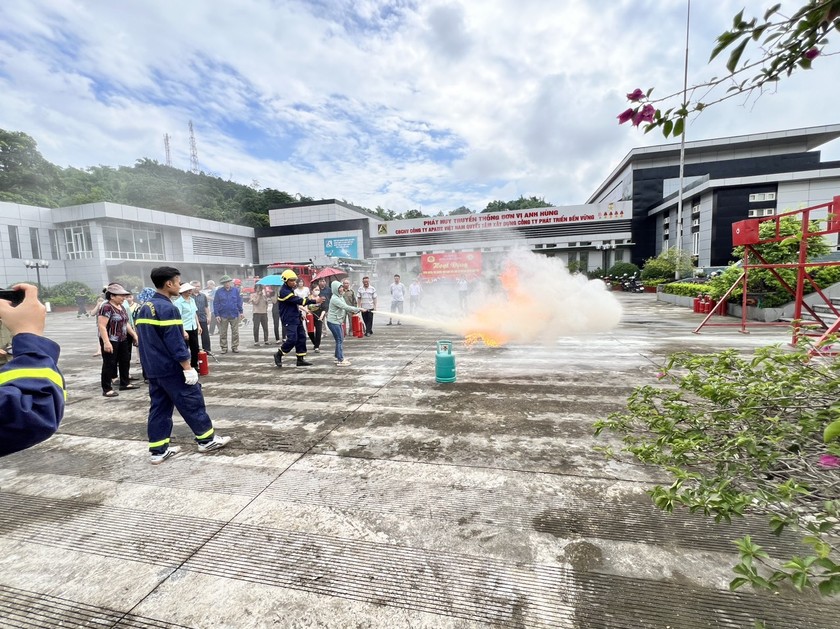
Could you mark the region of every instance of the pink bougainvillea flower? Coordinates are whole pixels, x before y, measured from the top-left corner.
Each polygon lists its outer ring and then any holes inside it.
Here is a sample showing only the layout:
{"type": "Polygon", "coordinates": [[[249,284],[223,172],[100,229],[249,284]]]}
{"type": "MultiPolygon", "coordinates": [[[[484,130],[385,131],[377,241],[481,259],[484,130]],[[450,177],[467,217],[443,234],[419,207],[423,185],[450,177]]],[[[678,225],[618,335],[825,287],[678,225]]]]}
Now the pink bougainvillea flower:
{"type": "Polygon", "coordinates": [[[632,119],[635,112],[635,109],[629,108],[617,116],[620,125],[632,119]]]}
{"type": "Polygon", "coordinates": [[[816,58],[816,57],[820,55],[820,50],[816,48],[812,48],[807,51],[804,54],[805,59],[812,60],[816,58]]]}
{"type": "Polygon", "coordinates": [[[634,113],[632,120],[633,126],[637,126],[643,122],[648,123],[653,122],[654,115],[656,110],[652,104],[647,104],[638,111],[634,113]]]}
{"type": "Polygon", "coordinates": [[[829,468],[836,468],[840,467],[840,457],[830,454],[824,454],[819,457],[819,464],[824,467],[829,468]]]}
{"type": "Polygon", "coordinates": [[[637,102],[641,100],[645,95],[643,91],[639,88],[636,88],[634,91],[626,95],[628,99],[633,102],[637,102]]]}

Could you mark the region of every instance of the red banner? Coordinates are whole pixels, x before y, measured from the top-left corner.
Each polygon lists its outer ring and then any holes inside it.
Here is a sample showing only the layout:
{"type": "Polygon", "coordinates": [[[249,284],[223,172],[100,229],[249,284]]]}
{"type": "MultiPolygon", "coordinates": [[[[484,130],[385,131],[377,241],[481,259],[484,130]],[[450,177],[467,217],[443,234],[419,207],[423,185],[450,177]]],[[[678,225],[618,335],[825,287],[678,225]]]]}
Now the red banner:
{"type": "Polygon", "coordinates": [[[423,279],[432,281],[444,278],[457,279],[463,277],[468,280],[473,280],[481,276],[482,262],[481,252],[451,252],[435,254],[425,254],[421,256],[421,275],[423,279]]]}

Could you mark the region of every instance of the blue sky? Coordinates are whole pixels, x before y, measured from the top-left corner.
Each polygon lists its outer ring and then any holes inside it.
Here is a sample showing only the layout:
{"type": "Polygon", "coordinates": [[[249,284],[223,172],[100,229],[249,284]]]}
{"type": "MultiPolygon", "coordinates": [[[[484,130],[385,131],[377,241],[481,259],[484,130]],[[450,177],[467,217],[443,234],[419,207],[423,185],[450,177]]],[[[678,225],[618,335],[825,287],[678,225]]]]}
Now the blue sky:
{"type": "MultiPolygon", "coordinates": [[[[686,0],[581,0],[385,1],[199,0],[106,2],[4,0],[0,5],[0,128],[32,134],[46,158],[62,166],[130,165],[143,156],[165,162],[163,134],[170,134],[173,166],[189,168],[188,121],[194,121],[201,170],[238,181],[321,198],[338,198],[367,207],[380,206],[395,210],[449,211],[463,205],[479,211],[491,200],[534,195],[558,205],[582,203],[632,147],[663,143],[662,137],[617,125],[616,117],[627,105],[624,95],[637,87],[667,94],[682,86],[686,0]]],[[[688,140],[840,123],[840,56],[819,57],[813,71],[781,82],[775,93],[710,108],[689,124],[688,140]]],[[[760,15],[771,1],[694,0],[691,27],[690,82],[722,74],[722,70],[706,64],[715,36],[728,27],[737,10],[760,15]]],[[[822,149],[826,158],[840,159],[839,141],[822,149]]]]}

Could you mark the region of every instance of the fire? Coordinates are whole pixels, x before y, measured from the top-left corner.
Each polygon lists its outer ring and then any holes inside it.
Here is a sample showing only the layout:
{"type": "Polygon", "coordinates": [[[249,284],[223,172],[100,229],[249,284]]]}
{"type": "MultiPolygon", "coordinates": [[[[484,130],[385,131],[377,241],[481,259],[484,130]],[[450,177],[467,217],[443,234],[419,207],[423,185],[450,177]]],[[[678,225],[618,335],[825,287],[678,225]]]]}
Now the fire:
{"type": "MultiPolygon", "coordinates": [[[[480,341],[487,347],[498,347],[508,342],[509,338],[499,330],[499,312],[497,307],[491,307],[475,312],[470,318],[471,329],[465,334],[465,346],[471,347],[480,341]]],[[[525,304],[533,304],[533,298],[524,290],[519,280],[519,269],[513,264],[508,262],[499,277],[506,296],[504,301],[525,304]]]]}
{"type": "Polygon", "coordinates": [[[476,332],[470,332],[465,337],[465,347],[470,348],[478,342],[483,342],[485,346],[494,348],[503,345],[505,341],[501,337],[497,337],[486,333],[476,332]]]}

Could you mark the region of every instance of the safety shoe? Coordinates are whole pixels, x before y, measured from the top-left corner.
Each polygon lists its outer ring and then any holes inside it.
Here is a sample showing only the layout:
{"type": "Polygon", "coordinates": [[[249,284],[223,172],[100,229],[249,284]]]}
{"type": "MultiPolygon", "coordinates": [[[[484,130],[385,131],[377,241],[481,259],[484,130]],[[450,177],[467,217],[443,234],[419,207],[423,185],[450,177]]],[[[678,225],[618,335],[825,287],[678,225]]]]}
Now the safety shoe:
{"type": "Polygon", "coordinates": [[[231,437],[227,436],[221,437],[217,435],[214,435],[213,439],[207,443],[198,445],[198,452],[203,453],[220,449],[226,446],[231,441],[231,437]]]}
{"type": "Polygon", "coordinates": [[[303,356],[298,356],[297,359],[296,366],[312,366],[312,363],[309,362],[305,360],[303,356]]]}
{"type": "Polygon", "coordinates": [[[279,349],[274,355],[274,360],[276,367],[281,368],[282,368],[282,353],[279,349]]]}
{"type": "Polygon", "coordinates": [[[157,465],[163,462],[168,459],[173,457],[180,453],[181,449],[179,446],[172,446],[162,453],[158,454],[150,454],[150,463],[153,465],[157,465]]]}

